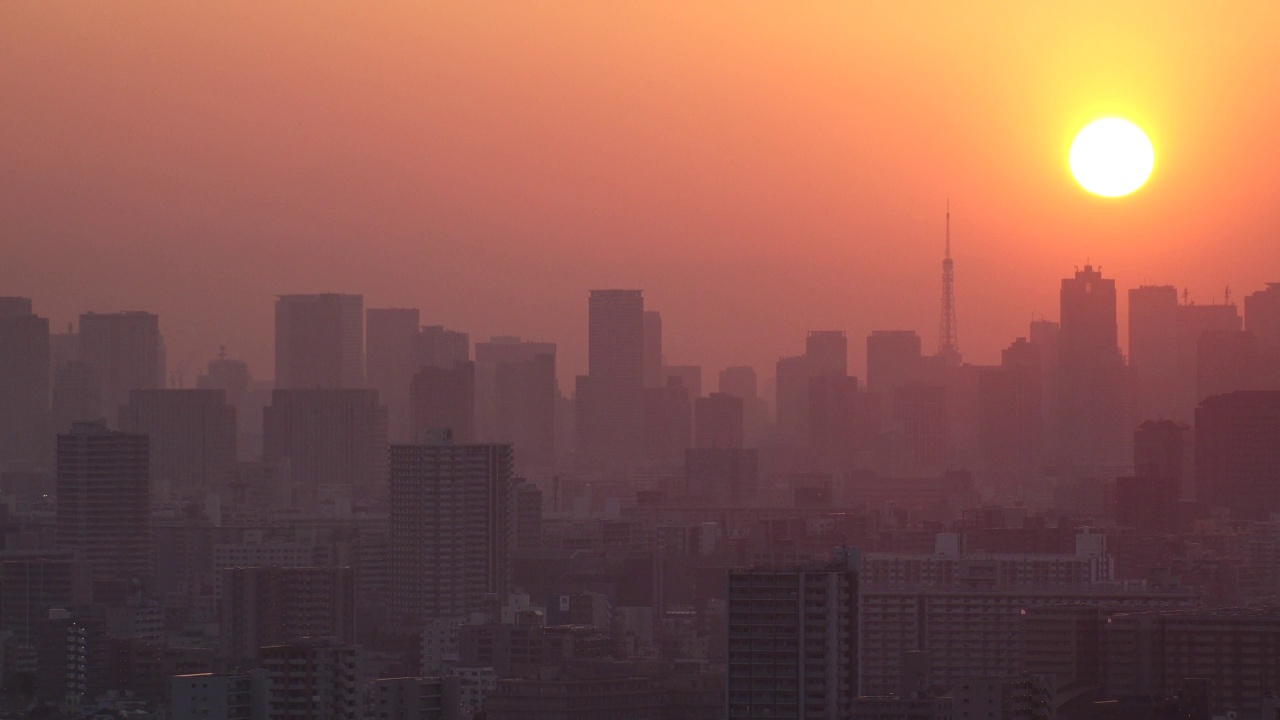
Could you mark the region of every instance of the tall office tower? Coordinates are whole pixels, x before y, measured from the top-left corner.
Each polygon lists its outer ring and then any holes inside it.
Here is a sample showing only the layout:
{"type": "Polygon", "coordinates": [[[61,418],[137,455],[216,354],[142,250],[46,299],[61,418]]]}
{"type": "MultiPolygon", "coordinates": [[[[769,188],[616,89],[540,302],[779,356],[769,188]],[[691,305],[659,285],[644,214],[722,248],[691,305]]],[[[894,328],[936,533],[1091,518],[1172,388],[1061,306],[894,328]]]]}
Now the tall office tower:
{"type": "Polygon", "coordinates": [[[1264,367],[1256,337],[1250,331],[1207,331],[1201,334],[1198,344],[1196,374],[1196,397],[1199,402],[1211,396],[1237,391],[1268,389],[1264,383],[1264,367]]]}
{"type": "Polygon", "coordinates": [[[775,423],[779,432],[798,441],[802,439],[807,426],[808,400],[808,362],[805,356],[782,357],[777,361],[775,369],[775,423]]]}
{"type": "Polygon", "coordinates": [[[69,429],[74,422],[85,422],[105,419],[102,404],[102,393],[93,371],[86,363],[75,361],[57,366],[53,375],[51,406],[51,416],[54,429],[60,431],[69,429]]]}
{"type": "Polygon", "coordinates": [[[262,647],[260,655],[260,666],[266,673],[266,690],[267,720],[357,720],[361,717],[360,691],[358,669],[359,648],[333,639],[307,638],[285,644],[262,647]]]}
{"type": "Polygon", "coordinates": [[[1058,367],[1060,351],[1059,347],[1060,323],[1042,319],[1031,321],[1029,328],[1029,341],[1038,348],[1041,366],[1042,412],[1041,426],[1044,434],[1044,452],[1047,457],[1059,457],[1058,425],[1059,419],[1058,405],[1059,389],[1059,378],[1058,367]]]}
{"type": "Polygon", "coordinates": [[[702,386],[702,366],[690,365],[663,365],[663,374],[668,385],[673,377],[688,391],[690,401],[703,397],[702,386]]]}
{"type": "Polygon", "coordinates": [[[131,391],[128,404],[119,409],[119,426],[122,431],[149,436],[151,497],[157,501],[176,499],[201,499],[230,480],[236,461],[237,435],[235,408],[227,404],[223,390],[168,389],[131,391]]]}
{"type": "Polygon", "coordinates": [[[225,348],[220,348],[218,356],[208,362],[205,372],[197,376],[196,388],[203,390],[219,390],[224,393],[227,404],[235,409],[237,432],[237,452],[242,460],[259,457],[262,449],[262,427],[263,409],[269,400],[270,392],[263,384],[255,384],[246,361],[226,357],[225,348]]]}
{"type": "Polygon", "coordinates": [[[850,718],[852,703],[859,694],[859,577],[856,551],[841,548],[829,564],[814,567],[762,568],[729,571],[727,598],[728,626],[727,690],[727,716],[736,719],[771,718],[850,718]]]}
{"type": "Polygon", "coordinates": [[[877,330],[867,337],[867,389],[874,392],[888,392],[918,378],[922,356],[920,336],[914,331],[899,331],[877,330]]]}
{"type": "Polygon", "coordinates": [[[89,367],[100,390],[102,411],[108,415],[114,415],[119,407],[127,402],[129,391],[136,389],[156,389],[165,387],[165,352],[157,315],[145,312],[127,312],[102,314],[89,312],[80,316],[81,359],[89,367]]]}
{"type": "Polygon", "coordinates": [[[57,436],[56,544],[60,547],[76,550],[89,565],[95,588],[100,584],[115,585],[116,590],[127,590],[131,583],[145,581],[149,575],[151,554],[149,456],[148,438],[144,435],[112,431],[97,423],[76,423],[69,432],[57,436]]]}
{"type": "Polygon", "coordinates": [[[1043,455],[1042,394],[1042,375],[1040,347],[1024,338],[1019,338],[1002,352],[1002,365],[998,368],[984,368],[979,374],[979,456],[981,465],[988,480],[1003,487],[1012,487],[1033,477],[1041,463],[1043,455]]]}
{"type": "Polygon", "coordinates": [[[1233,392],[1208,398],[1197,407],[1194,426],[1195,442],[1196,498],[1211,508],[1228,508],[1233,517],[1243,519],[1266,518],[1269,513],[1280,511],[1280,495],[1277,491],[1277,480],[1280,476],[1280,392],[1270,391],[1233,392]]]}
{"type": "Polygon", "coordinates": [[[1255,334],[1264,353],[1270,355],[1280,354],[1280,283],[1267,283],[1266,289],[1249,294],[1245,299],[1245,328],[1255,334]]]}
{"type": "Polygon", "coordinates": [[[909,383],[891,391],[891,425],[899,443],[894,464],[894,474],[923,475],[937,473],[944,469],[950,456],[951,444],[948,430],[946,393],[943,387],[921,383],[909,383]]]}
{"type": "Polygon", "coordinates": [[[264,409],[264,460],[269,463],[288,459],[297,493],[295,501],[305,507],[314,506],[324,492],[347,490],[357,497],[381,497],[385,492],[387,473],[387,409],[380,404],[377,391],[370,389],[279,389],[273,391],[271,404],[264,409]]]}
{"type": "Polygon", "coordinates": [[[1194,475],[1192,445],[1189,425],[1171,420],[1145,421],[1134,431],[1134,475],[1173,478],[1181,497],[1192,498],[1195,493],[1193,481],[1194,475]]]}
{"type": "Polygon", "coordinates": [[[1178,309],[1178,292],[1173,286],[1143,286],[1129,290],[1129,360],[1134,386],[1134,418],[1139,421],[1153,419],[1181,417],[1182,410],[1178,401],[1180,360],[1183,349],[1183,335],[1178,309]]]}
{"type": "Polygon", "coordinates": [[[414,339],[413,362],[414,369],[424,366],[431,366],[449,368],[460,362],[466,362],[471,359],[469,334],[464,332],[449,330],[441,326],[423,326],[414,339]]]}
{"type": "Polygon", "coordinates": [[[1061,327],[1059,337],[1059,434],[1061,460],[1069,466],[1128,465],[1130,451],[1125,413],[1124,369],[1117,341],[1115,280],[1106,279],[1089,264],[1062,282],[1060,297],[1061,309],[1061,327]]]}
{"type": "Polygon", "coordinates": [[[725,393],[713,393],[709,396],[697,398],[694,402],[694,448],[741,448],[743,444],[744,422],[744,404],[742,399],[725,393]]]}
{"type": "Polygon", "coordinates": [[[507,594],[511,578],[510,558],[514,541],[514,513],[511,446],[507,445],[456,445],[445,443],[437,444],[395,445],[391,450],[389,542],[390,570],[387,603],[396,621],[416,628],[433,620],[464,615],[487,606],[507,594]]]}
{"type": "Polygon", "coordinates": [[[662,322],[661,313],[655,310],[644,311],[643,320],[643,370],[645,387],[656,388],[664,387],[666,380],[663,369],[664,364],[662,322]]]}
{"type": "Polygon", "coordinates": [[[807,445],[813,465],[821,472],[840,474],[849,472],[857,466],[859,453],[865,448],[867,439],[861,432],[860,392],[857,378],[844,376],[818,376],[810,379],[810,391],[807,445]]]}
{"type": "Polygon", "coordinates": [[[365,384],[364,358],[363,295],[323,294],[278,296],[275,306],[275,389],[360,388],[365,384]]]}
{"type": "Polygon", "coordinates": [[[556,407],[559,394],[556,373],[556,344],[522,341],[518,338],[493,338],[489,343],[476,343],[477,387],[477,425],[486,428],[481,434],[483,441],[513,444],[515,449],[516,472],[519,476],[533,479],[549,477],[554,474],[556,455],[556,407]]]}
{"type": "Polygon", "coordinates": [[[34,315],[28,298],[0,297],[0,468],[17,464],[35,464],[46,458],[49,445],[43,441],[48,434],[50,391],[50,341],[48,320],[34,315]]]}
{"type": "Polygon", "coordinates": [[[729,394],[745,401],[759,397],[757,375],[753,367],[747,366],[727,367],[719,373],[718,389],[720,393],[729,394]]]}
{"type": "Polygon", "coordinates": [[[805,356],[808,365],[810,377],[843,377],[848,375],[848,346],[846,334],[842,331],[809,331],[806,338],[806,349],[805,356]]]}
{"type": "Polygon", "coordinates": [[[702,505],[708,505],[721,507],[750,505],[754,502],[759,488],[759,465],[758,452],[754,449],[732,449],[698,448],[685,451],[685,492],[687,499],[702,505]]]}
{"type": "Polygon", "coordinates": [[[414,344],[419,332],[419,311],[415,308],[389,308],[385,309],[367,309],[366,314],[366,359],[368,384],[379,391],[381,399],[388,408],[388,431],[391,442],[406,442],[409,438],[409,388],[414,372],[414,344]]]}
{"type": "MultiPolygon", "coordinates": [[[[1168,418],[1186,422],[1191,422],[1196,407],[1206,395],[1199,395],[1198,385],[1200,376],[1201,342],[1206,334],[1226,334],[1239,333],[1244,325],[1235,304],[1182,304],[1177,307],[1180,334],[1177,381],[1171,392],[1177,404],[1177,412],[1168,418]]],[[[1239,389],[1264,389],[1251,383],[1248,387],[1239,389]]]]}
{"type": "Polygon", "coordinates": [[[589,299],[589,352],[588,375],[579,381],[576,402],[577,449],[589,469],[617,471],[632,465],[642,457],[645,422],[644,345],[645,328],[643,295],[641,290],[592,290],[589,299]]]}
{"type": "Polygon", "coordinates": [[[667,377],[667,386],[660,388],[644,388],[644,457],[650,463],[660,465],[679,464],[684,452],[693,444],[693,405],[690,398],[690,394],[678,376],[667,377]]]}
{"type": "Polygon", "coordinates": [[[352,644],[356,640],[355,581],[352,567],[298,567],[258,566],[254,567],[233,567],[222,570],[220,610],[221,650],[224,659],[246,666],[256,663],[261,648],[307,637],[328,637],[352,644]]]}
{"type": "Polygon", "coordinates": [[[448,369],[427,365],[418,369],[412,379],[410,387],[410,434],[415,442],[419,442],[429,433],[447,429],[458,443],[469,443],[475,441],[475,364],[465,360],[448,369]]]}

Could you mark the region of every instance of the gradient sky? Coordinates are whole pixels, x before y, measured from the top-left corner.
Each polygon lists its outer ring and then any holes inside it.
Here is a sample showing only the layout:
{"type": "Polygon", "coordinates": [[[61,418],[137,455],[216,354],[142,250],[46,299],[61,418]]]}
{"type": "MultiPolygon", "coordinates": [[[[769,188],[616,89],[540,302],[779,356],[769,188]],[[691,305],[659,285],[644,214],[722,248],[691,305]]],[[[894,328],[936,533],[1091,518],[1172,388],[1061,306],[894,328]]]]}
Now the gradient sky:
{"type": "Polygon", "coordinates": [[[863,338],[872,329],[915,328],[935,348],[944,205],[951,199],[960,347],[972,362],[992,362],[1035,314],[1056,319],[1058,281],[1090,258],[1123,290],[1144,282],[1186,286],[1197,302],[1218,302],[1228,284],[1239,297],[1280,276],[1280,43],[1280,6],[1273,3],[1086,3],[348,2],[62,2],[10,0],[0,10],[0,292],[33,296],[39,312],[62,326],[83,310],[145,309],[160,312],[172,370],[184,366],[187,385],[220,344],[269,377],[274,294],[327,291],[364,293],[367,307],[419,306],[425,322],[468,330],[474,339],[508,333],[560,342],[563,377],[585,367],[586,297],[590,288],[638,287],[664,316],[669,362],[704,364],[704,386],[725,365],[750,362],[768,376],[777,356],[800,352],[807,328],[849,331],[854,372],[861,375],[863,338]],[[1106,114],[1124,115],[1145,128],[1157,149],[1156,171],[1143,191],[1119,201],[1089,197],[1070,179],[1065,158],[1072,134],[1088,121],[1106,114]]]}

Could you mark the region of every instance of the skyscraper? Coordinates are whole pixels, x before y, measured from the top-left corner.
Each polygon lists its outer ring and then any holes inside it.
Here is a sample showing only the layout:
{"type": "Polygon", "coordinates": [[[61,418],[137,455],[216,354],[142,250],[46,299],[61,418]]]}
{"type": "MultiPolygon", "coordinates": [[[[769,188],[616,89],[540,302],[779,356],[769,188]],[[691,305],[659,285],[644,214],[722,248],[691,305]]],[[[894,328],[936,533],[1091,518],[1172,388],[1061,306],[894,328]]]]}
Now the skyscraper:
{"type": "Polygon", "coordinates": [[[843,377],[848,375],[848,346],[846,334],[842,331],[829,330],[825,331],[808,331],[806,339],[806,357],[810,377],[843,377]]]}
{"type": "Polygon", "coordinates": [[[421,442],[427,433],[444,430],[450,431],[453,438],[460,443],[470,443],[475,441],[475,363],[464,361],[447,368],[427,365],[419,368],[413,376],[410,387],[410,435],[414,442],[421,442]]]}
{"type": "Polygon", "coordinates": [[[409,387],[414,371],[414,341],[419,332],[419,311],[415,308],[396,308],[374,309],[366,310],[366,347],[368,384],[378,390],[383,403],[388,406],[388,426],[389,436],[393,442],[406,442],[409,438],[409,387]]]}
{"type": "Polygon", "coordinates": [[[1211,508],[1226,508],[1237,519],[1260,519],[1280,510],[1280,495],[1277,491],[1277,482],[1280,477],[1280,392],[1270,391],[1232,392],[1207,398],[1197,408],[1195,418],[1195,442],[1196,498],[1211,508]]]}
{"type": "Polygon", "coordinates": [[[1137,421],[1165,418],[1180,418],[1185,411],[1181,404],[1179,383],[1188,379],[1179,377],[1182,353],[1185,352],[1178,305],[1178,292],[1173,286],[1143,286],[1129,290],[1129,360],[1134,386],[1134,416],[1137,421]]]}
{"type": "Polygon", "coordinates": [[[1062,460],[1069,466],[1085,467],[1130,465],[1130,450],[1125,413],[1124,370],[1117,340],[1115,280],[1106,279],[1089,264],[1070,278],[1062,280],[1061,293],[1061,328],[1059,338],[1059,392],[1058,405],[1062,460]]]}
{"type": "Polygon", "coordinates": [[[230,479],[236,461],[237,433],[235,408],[227,404],[223,390],[179,389],[131,390],[128,403],[120,408],[119,426],[122,431],[148,435],[152,499],[159,501],[182,498],[191,499],[202,498],[230,479]]]}
{"type": "Polygon", "coordinates": [[[44,440],[48,434],[50,391],[50,341],[48,320],[37,316],[31,311],[31,301],[26,298],[0,298],[0,468],[15,464],[35,464],[47,460],[50,445],[44,440]]]}
{"type": "Polygon", "coordinates": [[[645,396],[644,391],[644,348],[645,328],[643,295],[641,290],[592,290],[589,299],[589,344],[588,375],[578,381],[576,424],[579,451],[586,467],[598,470],[618,470],[629,466],[640,458],[643,450],[645,396]]]}
{"type": "Polygon", "coordinates": [[[554,472],[556,452],[555,432],[558,389],[556,374],[556,345],[552,343],[521,341],[517,338],[493,338],[489,343],[476,343],[476,401],[477,427],[482,427],[481,440],[512,444],[515,450],[516,474],[526,478],[547,478],[554,472]]]}
{"type": "Polygon", "coordinates": [[[655,388],[665,386],[663,346],[663,333],[661,312],[654,310],[646,310],[643,317],[643,363],[644,383],[645,387],[655,388]]]}
{"type": "Polygon", "coordinates": [[[1002,353],[1002,365],[998,368],[984,368],[979,375],[979,457],[988,480],[1006,487],[1015,487],[1035,475],[1043,459],[1043,439],[1040,347],[1024,338],[1019,338],[1002,353]]]}
{"type": "Polygon", "coordinates": [[[435,619],[455,617],[475,611],[506,595],[510,581],[510,555],[514,540],[512,451],[509,445],[458,445],[443,443],[392,446],[391,455],[390,530],[389,540],[390,568],[388,603],[396,621],[415,627],[435,619]]]}
{"type": "Polygon", "coordinates": [[[742,399],[725,393],[713,393],[709,396],[697,398],[694,402],[694,446],[698,448],[741,448],[743,444],[743,427],[744,419],[742,399]]]}
{"type": "Polygon", "coordinates": [[[471,359],[469,333],[451,330],[439,325],[422,327],[414,339],[413,369],[425,366],[449,368],[460,362],[465,362],[471,359]]]}
{"type": "Polygon", "coordinates": [[[364,341],[363,297],[359,295],[326,294],[277,296],[275,310],[275,389],[361,388],[365,381],[363,345],[364,341]]]}
{"type": "Polygon", "coordinates": [[[781,357],[777,362],[775,368],[775,420],[778,431],[796,441],[802,441],[807,426],[808,402],[808,362],[806,356],[781,357]]]}
{"type": "Polygon", "coordinates": [[[1245,299],[1245,328],[1255,334],[1264,353],[1273,354],[1280,352],[1280,283],[1267,283],[1266,289],[1249,294],[1245,299]]]}
{"type": "Polygon", "coordinates": [[[91,371],[101,394],[101,410],[107,417],[114,416],[120,406],[127,402],[129,391],[136,389],[156,389],[165,387],[165,352],[157,315],[148,312],[90,313],[80,315],[80,330],[81,358],[91,371]]]}
{"type": "Polygon", "coordinates": [[[874,392],[886,392],[901,386],[918,377],[922,354],[920,337],[915,331],[903,330],[876,330],[869,335],[866,342],[867,366],[867,389],[874,392]]]}
{"type": "Polygon", "coordinates": [[[296,497],[306,507],[319,501],[322,490],[348,492],[355,497],[381,496],[385,492],[387,473],[386,407],[380,404],[377,391],[370,389],[279,389],[273,391],[271,404],[264,409],[264,460],[269,463],[287,459],[291,467],[291,476],[298,489],[296,497]]]}
{"type": "Polygon", "coordinates": [[[841,548],[829,564],[807,567],[757,568],[729,571],[727,601],[728,623],[727,716],[735,719],[774,718],[849,718],[853,701],[859,694],[859,581],[856,551],[841,548]]]}
{"type": "Polygon", "coordinates": [[[146,435],[111,431],[100,423],[76,423],[69,432],[57,435],[56,541],[59,547],[77,550],[88,563],[95,583],[112,584],[126,590],[131,583],[144,580],[150,575],[150,508],[149,443],[146,435]]]}

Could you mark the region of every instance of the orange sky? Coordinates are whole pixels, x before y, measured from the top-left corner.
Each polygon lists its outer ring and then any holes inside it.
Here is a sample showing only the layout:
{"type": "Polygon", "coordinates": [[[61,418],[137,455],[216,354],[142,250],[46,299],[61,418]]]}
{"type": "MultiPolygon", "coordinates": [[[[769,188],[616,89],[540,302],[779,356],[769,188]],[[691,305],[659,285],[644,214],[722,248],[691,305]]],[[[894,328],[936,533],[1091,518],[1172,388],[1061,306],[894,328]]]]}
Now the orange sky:
{"type": "Polygon", "coordinates": [[[778,355],[797,353],[807,328],[847,329],[860,375],[863,337],[874,328],[915,328],[935,346],[944,202],[952,200],[961,347],[970,361],[990,363],[1035,313],[1056,318],[1058,280],[1089,258],[1126,289],[1144,281],[1187,286],[1199,302],[1218,301],[1226,284],[1239,296],[1280,277],[1280,144],[1279,5],[1264,3],[1099,3],[331,2],[13,2],[0,3],[0,292],[34,296],[39,312],[63,324],[83,309],[160,311],[173,369],[185,363],[187,384],[221,343],[270,375],[272,298],[277,292],[364,292],[367,306],[420,306],[424,320],[470,331],[474,339],[509,333],[559,341],[565,375],[585,366],[586,296],[591,287],[640,287],[664,315],[670,363],[702,362],[710,374],[726,364],[754,363],[766,377],[778,355]],[[1119,202],[1086,196],[1066,173],[1066,150],[1074,130],[1101,114],[1123,114],[1146,128],[1157,150],[1156,170],[1146,188],[1119,202]]]}

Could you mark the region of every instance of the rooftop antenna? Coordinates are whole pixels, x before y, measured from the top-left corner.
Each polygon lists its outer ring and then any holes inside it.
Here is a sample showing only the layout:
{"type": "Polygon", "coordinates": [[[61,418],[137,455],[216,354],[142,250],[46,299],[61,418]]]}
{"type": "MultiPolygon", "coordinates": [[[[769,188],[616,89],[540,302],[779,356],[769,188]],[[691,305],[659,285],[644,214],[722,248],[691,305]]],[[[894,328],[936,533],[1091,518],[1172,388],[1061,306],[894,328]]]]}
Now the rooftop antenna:
{"type": "Polygon", "coordinates": [[[1231,305],[1231,291],[1229,286],[1226,286],[1224,293],[1224,305],[1231,305]]]}

